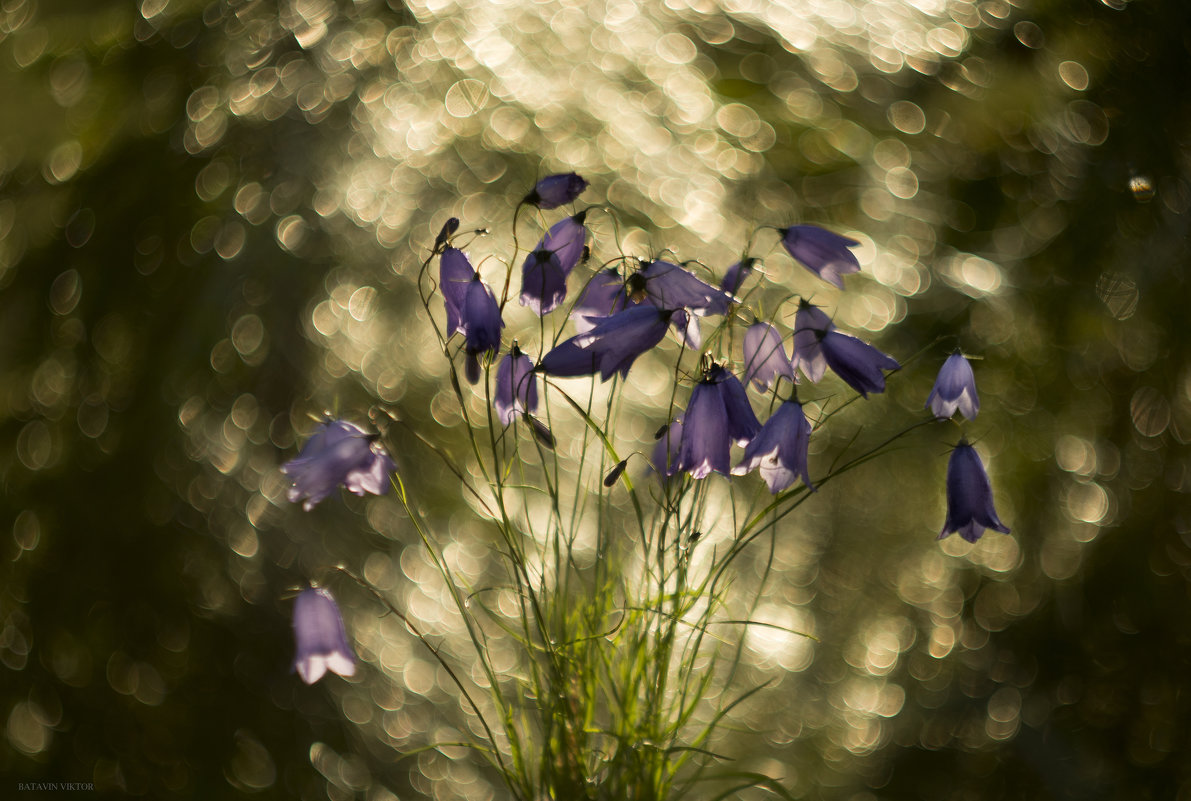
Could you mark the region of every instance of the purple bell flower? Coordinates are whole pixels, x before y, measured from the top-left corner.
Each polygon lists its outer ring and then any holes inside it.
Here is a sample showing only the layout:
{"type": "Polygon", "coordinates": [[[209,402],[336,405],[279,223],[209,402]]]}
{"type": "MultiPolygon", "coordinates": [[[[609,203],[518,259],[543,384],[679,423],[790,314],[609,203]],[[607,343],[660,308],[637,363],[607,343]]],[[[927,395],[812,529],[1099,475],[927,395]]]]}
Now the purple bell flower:
{"type": "Polygon", "coordinates": [[[560,377],[574,377],[599,373],[605,382],[616,372],[626,377],[633,362],[641,355],[655,346],[664,336],[673,313],[648,305],[640,305],[623,310],[604,319],[586,333],[574,336],[557,346],[543,357],[537,369],[549,375],[560,377]]]}
{"type": "Polygon", "coordinates": [[[532,191],[523,199],[522,203],[547,210],[572,202],[588,187],[589,183],[575,172],[551,175],[539,180],[532,191]]]}
{"type": "Polygon", "coordinates": [[[964,540],[974,543],[983,535],[985,528],[1008,534],[1011,530],[1001,522],[995,510],[991,486],[987,473],[979,456],[973,447],[964,439],[953,449],[949,462],[946,481],[947,513],[946,520],[938,538],[943,538],[956,531],[964,540]]]}
{"type": "Polygon", "coordinates": [[[693,273],[675,264],[658,260],[649,264],[638,271],[636,276],[644,281],[644,292],[650,302],[660,308],[678,309],[683,308],[702,316],[726,314],[736,300],[732,295],[701,280],[693,273]]]}
{"type": "Polygon", "coordinates": [[[478,383],[480,376],[480,359],[484,354],[495,355],[500,345],[500,332],[504,325],[499,307],[491,290],[483,283],[478,274],[474,274],[468,286],[463,309],[461,327],[465,336],[466,366],[466,377],[471,384],[478,383]]]}
{"type": "Polygon", "coordinates": [[[926,404],[939,419],[950,419],[959,410],[967,420],[974,419],[979,410],[979,399],[976,389],[973,371],[967,359],[957,350],[946,361],[940,370],[926,404]]]}
{"type": "Polygon", "coordinates": [[[389,486],[388,474],[396,470],[396,464],[374,438],[354,424],[339,420],[332,420],[322,424],[307,442],[297,457],[281,466],[282,472],[292,477],[293,483],[287,494],[289,502],[303,501],[303,510],[309,511],[326,497],[339,485],[360,496],[366,493],[381,495],[387,493],[389,486]]]}
{"type": "Polygon", "coordinates": [[[731,295],[736,295],[739,291],[742,284],[752,272],[757,259],[749,257],[745,258],[729,267],[721,282],[720,288],[725,292],[731,295]]]}
{"type": "Polygon", "coordinates": [[[442,292],[447,315],[447,325],[446,334],[448,338],[458,331],[463,331],[462,317],[468,288],[476,272],[463,252],[453,247],[445,247],[440,259],[440,288],[442,292]]]}
{"type": "Polygon", "coordinates": [[[733,470],[733,475],[743,475],[753,470],[759,470],[771,493],[775,494],[791,486],[799,477],[810,490],[815,489],[809,477],[807,461],[811,426],[807,420],[801,404],[789,399],[783,403],[764,424],[759,432],[746,447],[741,463],[733,470]]]}
{"type": "Polygon", "coordinates": [[[293,625],[296,644],[294,667],[303,681],[308,685],[316,682],[329,670],[341,676],[353,676],[356,668],[356,659],[348,641],[343,621],[338,606],[329,592],[325,589],[307,588],[294,600],[293,625]]]}
{"type": "Polygon", "coordinates": [[[587,333],[605,318],[624,309],[627,298],[625,292],[625,283],[623,278],[615,268],[608,268],[596,273],[585,286],[570,313],[571,320],[580,334],[587,333]]]}
{"type": "Polygon", "coordinates": [[[848,249],[859,245],[857,241],[812,225],[799,225],[780,230],[782,244],[794,259],[824,280],[843,290],[844,286],[842,275],[859,271],[860,267],[856,256],[848,249]]]}
{"type": "Polygon", "coordinates": [[[497,369],[494,404],[498,418],[504,426],[510,425],[519,414],[527,414],[536,411],[538,404],[536,378],[533,374],[533,363],[515,344],[501,361],[497,369]]]}
{"type": "Polygon", "coordinates": [[[748,328],[743,339],[743,353],[745,366],[744,383],[752,382],[757,389],[765,391],[778,376],[784,377],[793,383],[796,379],[791,361],[784,352],[781,336],[773,325],[759,321],[748,328]]]}
{"type": "Polygon", "coordinates": [[[822,335],[820,345],[828,366],[846,383],[866,398],[869,392],[879,393],[885,390],[885,379],[881,369],[893,370],[901,367],[897,361],[868,344],[856,338],[842,333],[833,328],[822,335]]]}
{"type": "Polygon", "coordinates": [[[834,327],[829,317],[819,308],[803,300],[796,315],[792,364],[795,368],[800,369],[809,381],[816,383],[822,378],[827,368],[827,362],[822,353],[821,342],[822,336],[834,327]]]}
{"type": "Polygon", "coordinates": [[[554,224],[523,263],[520,303],[528,306],[539,315],[544,315],[555,309],[566,297],[566,279],[582,256],[587,232],[584,225],[585,211],[554,224]]]}
{"type": "Polygon", "coordinates": [[[694,389],[683,420],[682,436],[677,461],[673,466],[673,472],[687,472],[695,479],[705,478],[712,470],[725,474],[730,472],[729,451],[732,441],[742,446],[752,440],[761,427],[752,410],[743,386],[736,377],[719,365],[713,365],[694,389]]]}

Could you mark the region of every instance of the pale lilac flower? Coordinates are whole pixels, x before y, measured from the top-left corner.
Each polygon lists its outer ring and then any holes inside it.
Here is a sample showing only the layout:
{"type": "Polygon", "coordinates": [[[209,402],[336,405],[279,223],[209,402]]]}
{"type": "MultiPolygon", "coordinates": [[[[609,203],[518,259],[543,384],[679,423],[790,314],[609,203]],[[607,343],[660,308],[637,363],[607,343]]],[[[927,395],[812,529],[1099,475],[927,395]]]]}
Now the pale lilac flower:
{"type": "Polygon", "coordinates": [[[811,428],[800,403],[789,399],[783,403],[766,422],[747,446],[740,464],[732,470],[734,475],[743,475],[757,469],[771,492],[775,494],[791,486],[799,477],[808,488],[815,489],[809,477],[808,464],[808,451],[811,428]]]}
{"type": "Polygon", "coordinates": [[[480,359],[485,355],[495,355],[500,345],[500,332],[504,326],[499,307],[490,288],[484,284],[477,272],[472,278],[468,286],[460,325],[465,337],[466,366],[465,370],[468,381],[473,384],[478,383],[480,376],[480,359]]]}
{"type": "Polygon", "coordinates": [[[885,379],[882,369],[892,370],[901,367],[897,361],[868,344],[854,337],[844,334],[833,328],[822,335],[820,345],[828,366],[846,383],[865,397],[870,393],[879,393],[885,390],[885,379]]]}
{"type": "Polygon", "coordinates": [[[693,273],[676,264],[657,260],[640,269],[637,274],[645,282],[644,291],[651,303],[660,308],[676,309],[683,308],[700,315],[722,315],[728,312],[735,300],[732,295],[701,280],[693,273]]]}
{"type": "Polygon", "coordinates": [[[782,244],[791,256],[825,281],[843,290],[844,286],[842,275],[860,271],[859,261],[849,249],[858,245],[857,241],[839,235],[816,226],[798,225],[781,230],[782,244]]]}
{"type": "Polygon", "coordinates": [[[947,513],[946,520],[938,538],[943,538],[956,531],[964,540],[974,543],[983,535],[985,528],[1008,534],[1011,530],[1001,522],[995,510],[992,491],[988,475],[978,454],[966,440],[961,440],[953,450],[949,462],[946,481],[947,513]]]}
{"type": "Polygon", "coordinates": [[[298,456],[281,467],[282,472],[292,477],[293,483],[286,496],[292,503],[302,499],[304,510],[309,511],[340,485],[357,495],[368,493],[379,495],[387,493],[389,486],[388,474],[396,470],[396,465],[376,439],[354,424],[339,420],[331,420],[322,424],[307,442],[298,456]]]}
{"type": "Polygon", "coordinates": [[[757,259],[749,257],[741,260],[728,268],[721,282],[720,288],[725,292],[735,296],[739,291],[743,283],[752,272],[757,259]]]}
{"type": "Polygon", "coordinates": [[[713,365],[694,389],[683,419],[682,437],[677,461],[673,463],[673,472],[687,472],[695,479],[705,478],[712,470],[725,474],[730,472],[729,451],[732,441],[741,446],[752,440],[761,427],[748,401],[744,388],[736,377],[719,365],[713,365]]]}
{"type": "Polygon", "coordinates": [[[578,333],[582,334],[588,332],[604,319],[626,307],[625,280],[615,268],[607,268],[596,273],[585,286],[571,311],[570,317],[578,333]]]}
{"type": "Polygon", "coordinates": [[[807,379],[815,384],[823,377],[828,364],[822,353],[821,342],[822,336],[834,327],[830,319],[822,310],[802,299],[795,320],[794,341],[792,365],[803,372],[807,379]]]}
{"type": "Polygon", "coordinates": [[[349,677],[355,674],[356,660],[348,640],[339,608],[330,593],[326,589],[307,588],[294,601],[293,626],[296,644],[294,667],[305,684],[314,684],[329,670],[339,675],[349,677]]]}
{"type": "Polygon", "coordinates": [[[448,338],[457,332],[463,332],[462,316],[468,288],[476,273],[465,254],[456,248],[447,247],[443,250],[440,260],[440,288],[443,295],[447,316],[446,334],[448,338]]]}
{"type": "Polygon", "coordinates": [[[966,419],[970,420],[977,416],[979,409],[979,399],[976,389],[974,376],[970,363],[957,349],[946,361],[940,370],[926,404],[939,419],[950,419],[958,409],[966,419]]]}
{"type": "Polygon", "coordinates": [[[566,297],[566,279],[582,256],[587,232],[584,225],[585,211],[554,224],[523,263],[520,303],[528,306],[539,315],[544,315],[555,309],[566,297]]]}
{"type": "Polygon", "coordinates": [[[599,373],[605,382],[616,372],[626,377],[633,362],[641,355],[655,346],[664,336],[674,311],[659,309],[650,305],[639,305],[621,311],[601,321],[588,332],[574,336],[557,346],[544,356],[536,369],[549,375],[560,377],[574,377],[599,373]]]}
{"type": "Polygon", "coordinates": [[[535,412],[538,405],[537,390],[532,361],[514,344],[511,349],[501,361],[497,368],[494,404],[498,418],[504,426],[509,426],[519,415],[535,412]]]}
{"type": "Polygon", "coordinates": [[[791,361],[784,352],[781,336],[773,325],[766,322],[758,321],[748,328],[743,338],[744,376],[744,384],[752,382],[757,389],[765,391],[779,375],[793,382],[797,381],[791,361]]]}
{"type": "Polygon", "coordinates": [[[547,210],[572,202],[588,187],[589,183],[575,172],[551,175],[538,181],[533,190],[523,199],[523,203],[547,210]]]}

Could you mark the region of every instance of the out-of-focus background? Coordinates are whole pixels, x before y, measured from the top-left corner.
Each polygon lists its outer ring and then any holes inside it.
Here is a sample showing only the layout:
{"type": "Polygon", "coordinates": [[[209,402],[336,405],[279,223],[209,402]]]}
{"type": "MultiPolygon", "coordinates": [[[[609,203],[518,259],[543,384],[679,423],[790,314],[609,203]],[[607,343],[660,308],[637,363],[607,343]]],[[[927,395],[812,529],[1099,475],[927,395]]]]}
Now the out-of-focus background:
{"type": "Polygon", "coordinates": [[[542,174],[576,169],[593,184],[583,199],[615,208],[619,225],[593,215],[595,248],[604,257],[671,252],[721,270],[737,258],[754,226],[814,222],[858,239],[863,271],[842,295],[792,264],[770,230],[754,240],[771,283],[814,296],[845,326],[908,363],[837,438],[872,438],[918,419],[936,367],[955,345],[974,355],[984,411],[961,430],[980,443],[1010,535],[938,542],[947,449],[962,428],[936,427],[827,488],[781,526],[758,619],[815,634],[816,641],[761,627],[749,634],[738,687],[772,683],[738,711],[714,748],[809,799],[1191,799],[1191,508],[1191,342],[1187,336],[1191,4],[1153,0],[508,0],[140,0],[0,0],[0,797],[19,797],[17,782],[93,781],[97,792],[157,798],[503,798],[501,785],[464,753],[408,752],[462,734],[450,683],[421,647],[359,588],[333,582],[364,663],[356,678],[304,686],[291,671],[290,592],[343,563],[398,601],[469,671],[468,652],[448,645],[457,623],[394,499],[333,496],[309,514],[287,502],[279,464],[292,457],[324,408],[380,426],[456,570],[478,582],[492,549],[457,487],[414,438],[458,435],[445,370],[412,281],[446,217],[494,232],[469,247],[485,274],[502,274],[513,206],[542,174]]]}

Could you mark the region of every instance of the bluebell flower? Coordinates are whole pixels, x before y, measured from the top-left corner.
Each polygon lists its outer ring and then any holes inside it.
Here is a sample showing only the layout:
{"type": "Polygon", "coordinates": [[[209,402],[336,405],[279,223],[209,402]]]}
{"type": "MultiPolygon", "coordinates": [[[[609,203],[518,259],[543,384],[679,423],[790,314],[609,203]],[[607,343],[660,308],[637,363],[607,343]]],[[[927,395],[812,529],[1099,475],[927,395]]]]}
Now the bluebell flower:
{"type": "Polygon", "coordinates": [[[580,335],[589,331],[605,318],[626,308],[627,296],[625,292],[625,280],[615,268],[607,268],[596,273],[587,284],[572,308],[570,317],[580,335]]]}
{"type": "Polygon", "coordinates": [[[539,315],[544,315],[555,309],[566,297],[566,279],[582,256],[587,232],[584,225],[585,211],[554,224],[523,263],[520,303],[528,306],[539,315]]]}
{"type": "Polygon", "coordinates": [[[575,172],[547,176],[538,181],[533,190],[523,199],[523,203],[547,210],[572,202],[588,187],[589,183],[575,172]]]}
{"type": "Polygon", "coordinates": [[[440,288],[442,292],[447,315],[446,335],[448,338],[455,333],[463,331],[462,318],[468,288],[476,272],[463,252],[453,247],[445,247],[440,258],[440,288]]]}
{"type": "Polygon", "coordinates": [[[674,464],[674,472],[687,472],[695,479],[705,478],[712,470],[728,475],[730,470],[729,453],[731,443],[746,445],[762,428],[749,403],[743,386],[735,376],[721,366],[713,365],[705,373],[703,378],[695,387],[683,419],[682,437],[677,460],[674,464]]]}
{"type": "Polygon", "coordinates": [[[664,336],[673,311],[659,309],[649,305],[639,305],[620,311],[601,321],[588,332],[574,336],[557,346],[544,356],[536,369],[549,375],[560,377],[574,377],[599,373],[605,382],[616,372],[626,377],[632,364],[640,355],[656,346],[664,336]]]}
{"type": "Polygon", "coordinates": [[[946,361],[940,370],[926,404],[939,419],[950,419],[958,409],[968,420],[974,419],[979,410],[979,399],[976,389],[974,376],[970,363],[957,349],[946,361]]]}
{"type": "Polygon", "coordinates": [[[995,510],[992,491],[988,475],[978,454],[966,440],[961,440],[953,450],[949,462],[946,481],[947,515],[939,539],[957,531],[964,540],[974,543],[983,535],[985,528],[1008,534],[1011,530],[1001,522],[995,510]]]}
{"type": "Polygon", "coordinates": [[[494,403],[498,418],[503,425],[508,426],[521,414],[533,413],[538,407],[537,379],[534,375],[532,361],[514,344],[511,349],[501,361],[497,367],[494,403]]]}
{"type": "Polygon", "coordinates": [[[465,337],[466,365],[466,377],[471,384],[478,383],[480,376],[480,359],[486,355],[495,355],[500,345],[500,332],[504,325],[500,313],[500,309],[490,288],[475,274],[468,286],[463,309],[461,326],[465,337]]]}
{"type": "Polygon", "coordinates": [[[340,485],[357,495],[368,493],[379,495],[387,493],[389,486],[388,474],[396,470],[396,465],[376,439],[354,424],[339,420],[329,420],[321,425],[307,442],[297,457],[281,466],[281,471],[292,477],[293,483],[286,496],[292,503],[302,499],[304,510],[309,511],[340,485]]]}
{"type": "Polygon", "coordinates": [[[759,470],[771,493],[775,494],[791,486],[799,477],[810,490],[815,489],[809,477],[808,466],[808,451],[811,428],[800,403],[788,399],[774,412],[747,446],[741,462],[733,471],[733,475],[743,475],[753,470],[759,470]]]}
{"type": "Polygon", "coordinates": [[[721,282],[720,288],[730,295],[736,296],[743,283],[752,272],[757,259],[749,257],[741,260],[728,268],[721,282]]]}
{"type": "Polygon", "coordinates": [[[743,339],[744,383],[752,382],[759,390],[767,390],[771,383],[780,375],[792,382],[796,381],[794,370],[790,359],[786,356],[782,343],[782,338],[774,326],[766,322],[758,321],[748,328],[743,339]]]}
{"type": "Polygon", "coordinates": [[[293,625],[296,644],[294,667],[305,684],[314,684],[329,670],[341,676],[353,676],[356,668],[356,659],[348,641],[340,611],[331,594],[325,589],[307,588],[294,600],[293,625]]]}
{"type": "Polygon", "coordinates": [[[795,368],[801,370],[809,381],[816,383],[822,378],[827,368],[827,363],[822,353],[821,343],[822,335],[835,327],[830,319],[822,310],[802,299],[795,319],[792,364],[795,368]]]}
{"type": "Polygon", "coordinates": [[[868,344],[856,338],[842,333],[833,328],[823,334],[820,341],[822,354],[830,368],[846,383],[866,398],[868,393],[879,393],[885,390],[885,380],[882,369],[892,370],[901,367],[897,361],[868,344]]]}
{"type": "Polygon", "coordinates": [[[639,270],[636,275],[644,281],[643,290],[649,301],[660,308],[678,309],[683,308],[700,315],[722,315],[727,313],[736,299],[730,294],[701,280],[693,273],[676,264],[656,260],[639,270]]]}
{"type": "Polygon", "coordinates": [[[856,256],[848,249],[859,245],[857,241],[812,225],[799,225],[780,230],[782,244],[794,259],[824,280],[843,290],[844,286],[842,275],[859,271],[860,267],[856,256]]]}

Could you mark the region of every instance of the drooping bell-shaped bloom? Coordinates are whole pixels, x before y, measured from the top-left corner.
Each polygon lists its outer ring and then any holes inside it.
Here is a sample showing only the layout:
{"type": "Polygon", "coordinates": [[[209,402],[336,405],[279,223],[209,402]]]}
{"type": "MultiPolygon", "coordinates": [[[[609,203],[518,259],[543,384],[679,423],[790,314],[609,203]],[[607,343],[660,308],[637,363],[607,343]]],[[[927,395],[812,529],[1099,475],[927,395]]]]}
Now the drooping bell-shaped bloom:
{"type": "Polygon", "coordinates": [[[749,403],[743,386],[736,377],[719,365],[713,365],[695,387],[683,419],[682,437],[677,461],[674,465],[674,472],[687,472],[695,479],[705,478],[712,470],[725,474],[730,472],[729,451],[731,444],[745,445],[753,439],[761,427],[749,403]]]}
{"type": "Polygon", "coordinates": [[[956,531],[964,540],[974,543],[983,535],[985,528],[1008,534],[1011,530],[1001,522],[995,510],[991,486],[987,473],[977,452],[966,440],[961,440],[952,451],[948,466],[946,482],[947,512],[946,520],[939,535],[941,539],[956,531]]]}
{"type": "Polygon", "coordinates": [[[860,271],[859,261],[849,249],[860,243],[813,225],[797,225],[781,230],[782,244],[794,259],[824,280],[843,290],[844,286],[842,275],[860,271]]]}
{"type": "Polygon", "coordinates": [[[644,281],[644,292],[649,301],[660,308],[685,309],[702,316],[726,314],[736,300],[732,295],[699,279],[695,274],[676,264],[658,260],[650,263],[638,271],[637,276],[644,281]]]}
{"type": "Polygon", "coordinates": [[[979,399],[976,389],[973,371],[969,361],[957,350],[946,361],[940,370],[926,404],[939,419],[950,419],[958,409],[968,421],[973,419],[979,412],[979,399]]]}
{"type": "Polygon", "coordinates": [[[287,496],[292,503],[302,499],[304,510],[309,511],[340,485],[357,495],[368,493],[379,495],[386,494],[390,486],[388,476],[397,466],[376,439],[354,424],[339,420],[329,420],[321,425],[306,443],[297,457],[284,464],[280,469],[294,480],[287,496]]]}
{"type": "Polygon", "coordinates": [[[757,389],[765,391],[778,376],[787,378],[791,383],[796,381],[794,370],[791,360],[786,356],[780,335],[775,327],[768,322],[758,321],[748,328],[743,338],[744,384],[752,382],[757,389]]]}
{"type": "Polygon", "coordinates": [[[547,210],[572,202],[588,187],[588,182],[574,172],[547,176],[538,181],[533,190],[523,199],[523,203],[547,210]]]}
{"type": "Polygon", "coordinates": [[[468,286],[463,309],[461,326],[465,336],[466,366],[466,377],[471,384],[478,383],[480,376],[480,359],[485,355],[495,355],[500,345],[500,332],[504,325],[497,302],[490,288],[475,274],[468,286]]]}
{"type": "Polygon", "coordinates": [[[651,453],[651,462],[655,471],[661,475],[667,477],[675,475],[683,433],[683,424],[681,420],[675,420],[663,429],[651,453]]]}
{"type": "Polygon", "coordinates": [[[494,403],[498,418],[503,425],[508,426],[521,414],[533,413],[537,409],[538,401],[536,382],[532,361],[514,344],[511,349],[500,362],[497,369],[494,403]]]}
{"type": "Polygon", "coordinates": [[[748,257],[730,266],[725,273],[720,286],[723,291],[733,296],[737,295],[743,283],[752,272],[757,259],[748,257]]]}
{"type": "Polygon", "coordinates": [[[545,315],[562,303],[566,295],[566,279],[582,256],[587,231],[584,225],[585,211],[556,223],[527,257],[523,265],[520,301],[540,315],[545,315]]]}
{"type": "Polygon", "coordinates": [[[753,470],[759,470],[771,493],[775,494],[791,486],[800,478],[809,489],[815,489],[809,477],[807,461],[811,427],[799,402],[787,399],[765,423],[759,432],[747,446],[740,464],[732,470],[734,475],[743,475],[753,470]]]}
{"type": "Polygon", "coordinates": [[[353,676],[356,668],[356,659],[348,641],[343,621],[338,606],[329,592],[324,589],[310,587],[299,594],[294,603],[293,621],[296,649],[294,667],[305,684],[314,684],[329,670],[341,676],[353,676]]]}
{"type": "Polygon", "coordinates": [[[571,311],[571,319],[577,331],[581,334],[589,331],[605,318],[624,309],[627,298],[624,279],[616,269],[610,268],[599,271],[587,283],[571,311]]]}
{"type": "Polygon", "coordinates": [[[465,254],[457,248],[445,247],[440,258],[440,288],[442,292],[447,315],[446,337],[449,337],[458,331],[463,331],[462,318],[468,288],[476,273],[465,254]]]}
{"type": "Polygon", "coordinates": [[[896,360],[857,338],[844,334],[833,328],[823,335],[820,342],[822,353],[829,367],[846,383],[865,397],[870,393],[879,393],[885,390],[885,378],[881,370],[896,370],[901,366],[896,360]]]}
{"type": "Polygon", "coordinates": [[[802,299],[795,320],[794,342],[792,365],[803,373],[810,382],[816,383],[822,378],[827,368],[827,363],[822,353],[821,342],[822,336],[834,327],[829,317],[819,308],[802,299]]]}
{"type": "Polygon", "coordinates": [[[543,357],[537,369],[549,375],[560,377],[574,377],[599,373],[605,382],[616,372],[626,377],[632,364],[640,355],[656,346],[664,336],[673,311],[659,309],[651,305],[639,305],[620,311],[601,321],[588,332],[574,336],[557,346],[543,357]]]}

